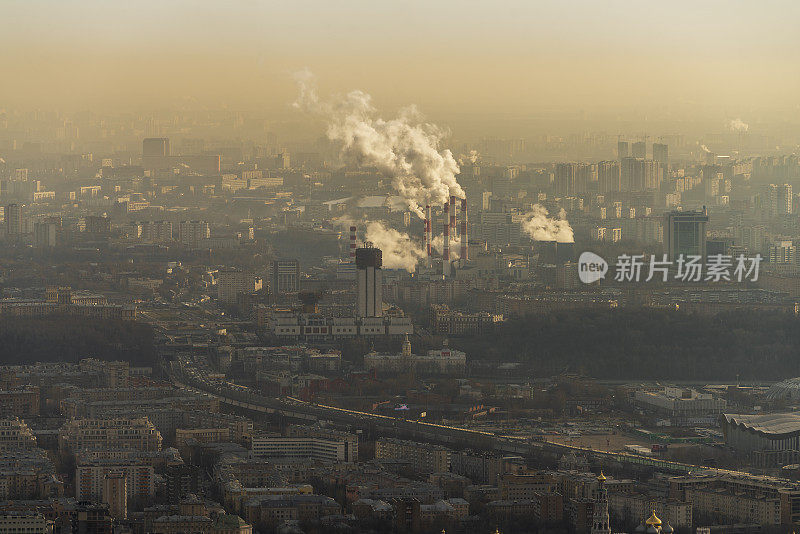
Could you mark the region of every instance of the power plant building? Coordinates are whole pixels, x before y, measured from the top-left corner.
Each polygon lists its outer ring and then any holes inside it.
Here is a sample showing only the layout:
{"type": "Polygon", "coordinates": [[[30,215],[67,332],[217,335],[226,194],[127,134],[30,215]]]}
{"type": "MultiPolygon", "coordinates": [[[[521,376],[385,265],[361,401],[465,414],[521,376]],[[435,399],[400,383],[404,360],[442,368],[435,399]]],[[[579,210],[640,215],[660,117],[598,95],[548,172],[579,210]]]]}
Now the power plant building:
{"type": "Polygon", "coordinates": [[[357,298],[356,315],[361,318],[382,316],[383,298],[382,253],[380,249],[369,247],[356,249],[357,291],[357,298]]]}

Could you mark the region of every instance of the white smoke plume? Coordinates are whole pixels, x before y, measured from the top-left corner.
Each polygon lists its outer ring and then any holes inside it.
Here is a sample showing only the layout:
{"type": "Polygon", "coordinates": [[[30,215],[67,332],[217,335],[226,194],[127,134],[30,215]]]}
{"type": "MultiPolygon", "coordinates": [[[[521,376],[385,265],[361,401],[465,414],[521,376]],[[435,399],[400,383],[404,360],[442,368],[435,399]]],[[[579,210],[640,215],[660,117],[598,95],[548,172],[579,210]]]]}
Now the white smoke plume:
{"type": "Polygon", "coordinates": [[[740,118],[736,118],[728,121],[727,126],[730,131],[735,132],[747,132],[749,129],[749,124],[743,122],[740,118]]]}
{"type": "Polygon", "coordinates": [[[333,225],[343,232],[347,231],[349,236],[349,227],[354,226],[365,229],[364,238],[376,248],[381,249],[384,267],[391,269],[403,269],[409,272],[414,272],[417,262],[424,258],[425,251],[407,234],[385,226],[381,221],[368,221],[363,218],[359,220],[353,218],[346,214],[332,220],[333,225]]]}
{"type": "MultiPolygon", "coordinates": [[[[450,259],[455,260],[460,258],[460,249],[461,241],[460,237],[451,235],[450,238],[450,259]]],[[[444,245],[444,237],[442,233],[432,238],[431,244],[434,250],[443,255],[444,245]]]]}
{"type": "Polygon", "coordinates": [[[418,262],[423,259],[425,254],[424,250],[413,241],[407,233],[403,233],[391,228],[387,228],[382,222],[373,221],[366,224],[366,239],[372,243],[374,247],[381,249],[384,267],[391,269],[402,269],[413,273],[418,262]]]}
{"type": "Polygon", "coordinates": [[[573,230],[567,220],[565,211],[562,208],[557,218],[551,218],[547,209],[543,206],[538,204],[534,204],[530,212],[525,215],[521,223],[522,228],[534,241],[554,241],[566,243],[574,242],[574,235],[573,230]]]}
{"type": "Polygon", "coordinates": [[[391,178],[393,187],[405,202],[408,209],[424,219],[423,206],[428,205],[443,205],[451,194],[463,199],[464,193],[455,176],[460,171],[451,151],[439,147],[447,132],[433,124],[423,122],[420,113],[413,106],[403,109],[397,118],[386,120],[377,116],[370,95],[358,90],[352,91],[344,96],[327,101],[320,100],[315,88],[313,75],[308,71],[303,71],[295,76],[299,87],[299,95],[294,107],[323,116],[327,122],[327,135],[329,139],[340,142],[342,146],[342,155],[348,160],[359,165],[374,166],[391,178]]]}
{"type": "Polygon", "coordinates": [[[477,163],[480,156],[478,150],[470,150],[468,154],[460,154],[458,160],[459,165],[473,164],[477,163]]]}

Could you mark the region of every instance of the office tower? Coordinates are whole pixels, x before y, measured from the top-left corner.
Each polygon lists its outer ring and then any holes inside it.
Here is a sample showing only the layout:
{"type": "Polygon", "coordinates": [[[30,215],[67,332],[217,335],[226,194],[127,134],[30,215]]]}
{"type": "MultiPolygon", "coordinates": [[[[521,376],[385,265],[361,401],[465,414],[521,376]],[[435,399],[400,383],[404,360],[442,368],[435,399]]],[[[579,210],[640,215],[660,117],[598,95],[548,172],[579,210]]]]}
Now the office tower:
{"type": "Polygon", "coordinates": [[[22,209],[21,205],[13,203],[6,205],[5,210],[6,236],[10,239],[16,239],[23,233],[24,225],[22,209]]]}
{"type": "Polygon", "coordinates": [[[617,150],[618,154],[618,159],[621,160],[624,158],[630,157],[630,150],[629,143],[625,141],[619,141],[617,150]]]}
{"type": "Polygon", "coordinates": [[[620,168],[619,162],[613,161],[603,161],[598,164],[598,181],[599,193],[618,192],[622,190],[622,186],[620,168]]]}
{"type": "Polygon", "coordinates": [[[169,138],[147,138],[143,140],[142,149],[142,154],[143,158],[153,157],[162,158],[170,155],[169,138]]]}
{"type": "Polygon", "coordinates": [[[645,159],[647,154],[646,147],[646,141],[640,141],[632,144],[631,147],[631,156],[635,158],[640,158],[645,159]]]}
{"type": "Polygon", "coordinates": [[[299,291],[299,286],[300,270],[299,261],[295,259],[288,260],[273,260],[271,267],[271,292],[275,295],[289,293],[293,293],[299,291]]]}
{"type": "Polygon", "coordinates": [[[127,487],[127,479],[125,473],[109,473],[105,475],[102,498],[103,502],[109,505],[109,513],[111,517],[117,520],[127,518],[127,500],[128,496],[127,487]]]}
{"type": "Polygon", "coordinates": [[[675,261],[680,255],[687,256],[692,255],[706,257],[706,227],[709,220],[705,206],[702,211],[675,211],[665,214],[665,248],[671,261],[675,261]]]}
{"type": "Polygon", "coordinates": [[[382,311],[382,251],[376,248],[366,247],[356,249],[357,285],[357,304],[356,309],[358,317],[382,317],[382,311]]]}

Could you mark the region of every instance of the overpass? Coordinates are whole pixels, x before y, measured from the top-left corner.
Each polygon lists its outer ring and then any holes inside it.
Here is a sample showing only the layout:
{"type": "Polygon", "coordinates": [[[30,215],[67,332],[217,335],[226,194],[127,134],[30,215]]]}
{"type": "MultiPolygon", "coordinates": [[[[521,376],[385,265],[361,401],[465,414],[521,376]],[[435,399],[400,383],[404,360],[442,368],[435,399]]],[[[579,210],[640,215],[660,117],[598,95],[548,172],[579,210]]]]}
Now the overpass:
{"type": "MultiPolygon", "coordinates": [[[[192,392],[214,396],[221,404],[231,408],[270,415],[275,415],[303,422],[328,421],[368,431],[372,434],[435,443],[446,446],[496,452],[504,454],[557,459],[569,452],[581,454],[603,466],[609,467],[615,464],[629,468],[647,468],[678,475],[710,470],[701,466],[622,452],[603,451],[589,448],[538,440],[503,435],[496,433],[358,411],[304,401],[291,397],[267,397],[253,392],[247,387],[219,379],[209,380],[204,370],[189,371],[185,365],[171,365],[170,373],[173,383],[177,386],[192,392]]],[[[745,476],[749,473],[714,469],[716,473],[728,473],[745,476]]]]}

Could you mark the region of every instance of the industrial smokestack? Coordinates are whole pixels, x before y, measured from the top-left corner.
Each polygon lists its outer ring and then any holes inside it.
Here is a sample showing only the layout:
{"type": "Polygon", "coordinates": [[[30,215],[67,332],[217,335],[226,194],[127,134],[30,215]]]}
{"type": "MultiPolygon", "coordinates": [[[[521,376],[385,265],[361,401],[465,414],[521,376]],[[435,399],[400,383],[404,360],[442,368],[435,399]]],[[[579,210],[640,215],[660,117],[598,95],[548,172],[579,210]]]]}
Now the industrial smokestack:
{"type": "Polygon", "coordinates": [[[349,257],[351,262],[355,263],[356,253],[356,233],[357,229],[354,225],[350,227],[350,244],[349,257]]]}
{"type": "Polygon", "coordinates": [[[429,267],[430,266],[432,238],[431,217],[431,206],[426,204],[425,213],[425,229],[424,227],[426,250],[427,263],[429,267]]]}
{"type": "Polygon", "coordinates": [[[450,226],[446,219],[443,225],[443,244],[442,267],[443,273],[446,277],[450,275],[450,226]]]}
{"type": "Polygon", "coordinates": [[[468,230],[467,199],[465,198],[461,200],[461,230],[460,234],[461,244],[460,257],[463,263],[468,261],[468,230]]]}
{"type": "Polygon", "coordinates": [[[456,235],[457,230],[456,215],[456,206],[457,208],[456,200],[456,196],[451,194],[450,199],[450,227],[452,235],[456,235]]]}

